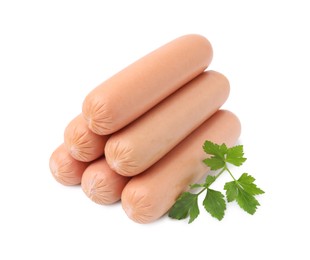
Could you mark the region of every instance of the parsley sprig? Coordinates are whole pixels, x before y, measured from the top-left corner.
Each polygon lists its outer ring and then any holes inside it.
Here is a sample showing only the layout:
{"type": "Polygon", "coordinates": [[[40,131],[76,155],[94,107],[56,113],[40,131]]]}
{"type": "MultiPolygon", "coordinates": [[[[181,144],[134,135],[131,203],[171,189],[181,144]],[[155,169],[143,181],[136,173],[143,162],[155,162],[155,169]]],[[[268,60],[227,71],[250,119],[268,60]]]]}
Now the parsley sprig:
{"type": "Polygon", "coordinates": [[[239,145],[229,148],[225,144],[219,145],[209,141],[205,141],[203,148],[206,153],[211,156],[203,161],[212,171],[220,171],[215,175],[208,175],[203,184],[191,184],[190,189],[202,188],[198,193],[183,192],[169,211],[169,217],[176,219],[186,219],[189,215],[189,223],[192,223],[200,213],[198,205],[198,196],[206,191],[205,197],[203,201],[203,205],[206,211],[219,220],[223,219],[226,208],[225,196],[219,191],[209,188],[223,172],[228,172],[234,181],[227,182],[224,186],[227,202],[231,202],[236,201],[241,208],[248,213],[253,215],[256,211],[257,207],[260,205],[255,196],[265,192],[259,188],[254,184],[255,178],[244,172],[237,180],[233,175],[228,166],[230,164],[237,166],[241,166],[246,160],[244,157],[243,146],[239,145]]]}

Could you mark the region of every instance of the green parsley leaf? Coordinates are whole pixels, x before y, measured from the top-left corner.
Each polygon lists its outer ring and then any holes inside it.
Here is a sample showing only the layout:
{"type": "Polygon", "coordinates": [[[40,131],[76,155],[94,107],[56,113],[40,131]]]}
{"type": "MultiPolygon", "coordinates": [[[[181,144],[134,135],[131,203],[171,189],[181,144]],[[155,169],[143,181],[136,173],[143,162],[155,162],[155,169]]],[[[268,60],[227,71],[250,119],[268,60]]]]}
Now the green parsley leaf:
{"type": "Polygon", "coordinates": [[[208,188],[216,179],[216,177],[211,175],[208,175],[205,180],[205,184],[204,182],[203,187],[208,188]]]}
{"type": "Polygon", "coordinates": [[[211,170],[217,170],[223,168],[225,165],[225,161],[221,158],[213,156],[210,158],[208,158],[202,161],[206,164],[206,165],[210,167],[211,170]]]}
{"type": "Polygon", "coordinates": [[[220,158],[224,159],[224,155],[225,155],[227,151],[227,147],[226,144],[219,145],[210,141],[205,141],[204,146],[203,144],[203,149],[205,152],[205,153],[216,156],[216,157],[220,157],[220,158]]]}
{"type": "Polygon", "coordinates": [[[169,213],[169,217],[176,219],[183,219],[188,217],[188,215],[190,216],[189,223],[193,222],[196,219],[200,212],[199,211],[197,200],[198,196],[194,194],[187,192],[185,192],[181,194],[181,195],[177,200],[176,202],[170,210],[169,213]]]}
{"type": "Polygon", "coordinates": [[[205,198],[203,202],[203,204],[207,212],[209,212],[211,215],[219,220],[220,220],[224,217],[224,213],[226,209],[226,203],[224,199],[224,195],[219,191],[214,190],[210,189],[207,189],[207,193],[205,198]]]}
{"type": "Polygon", "coordinates": [[[204,187],[204,184],[199,184],[196,183],[194,184],[189,185],[191,190],[192,189],[200,188],[204,187]]]}
{"type": "Polygon", "coordinates": [[[243,152],[243,147],[242,145],[238,145],[231,148],[227,149],[226,158],[226,162],[230,163],[236,166],[241,166],[246,160],[247,159],[243,157],[244,153],[243,152]]]}
{"type": "Polygon", "coordinates": [[[239,193],[236,199],[236,200],[240,207],[250,214],[252,215],[256,212],[257,206],[259,206],[260,205],[253,195],[251,195],[244,190],[239,188],[238,187],[238,191],[239,193]]]}
{"type": "Polygon", "coordinates": [[[238,189],[237,185],[235,181],[230,181],[232,182],[227,182],[224,187],[224,190],[226,190],[226,197],[228,202],[232,202],[232,201],[236,200],[238,193],[238,189]]]}
{"type": "Polygon", "coordinates": [[[254,185],[255,178],[251,176],[244,172],[238,180],[239,183],[243,188],[246,192],[252,195],[256,195],[263,194],[264,192],[264,191],[257,187],[255,183],[254,185]]]}
{"type": "Polygon", "coordinates": [[[206,153],[212,156],[202,161],[206,164],[206,165],[210,167],[211,170],[217,170],[223,168],[225,165],[225,155],[227,151],[228,147],[224,144],[220,145],[214,143],[210,141],[205,141],[203,148],[206,153]]]}
{"type": "Polygon", "coordinates": [[[253,177],[245,173],[236,181],[227,182],[224,187],[225,191],[226,189],[226,193],[227,201],[230,202],[236,200],[239,206],[243,209],[250,214],[254,214],[255,213],[257,208],[260,204],[259,203],[254,196],[260,194],[265,193],[253,183],[255,180],[253,177]]]}
{"type": "Polygon", "coordinates": [[[220,158],[224,159],[224,156],[227,151],[227,146],[224,144],[221,145],[221,146],[210,141],[205,141],[204,145],[203,146],[204,151],[208,154],[213,155],[216,157],[220,157],[220,158]]]}

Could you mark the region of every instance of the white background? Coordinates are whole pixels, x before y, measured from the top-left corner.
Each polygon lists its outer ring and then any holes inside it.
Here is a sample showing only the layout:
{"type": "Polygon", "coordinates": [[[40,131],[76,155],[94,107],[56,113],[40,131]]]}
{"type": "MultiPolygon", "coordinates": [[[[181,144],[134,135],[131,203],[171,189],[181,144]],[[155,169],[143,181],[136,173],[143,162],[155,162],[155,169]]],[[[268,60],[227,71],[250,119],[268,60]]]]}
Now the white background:
{"type": "MultiPolygon", "coordinates": [[[[240,1],[180,1],[4,1],[0,0],[0,161],[0,259],[237,259],[309,259],[309,160],[309,110],[310,10],[306,1],[240,1]],[[254,216],[247,215],[234,204],[229,205],[224,219],[220,222],[203,212],[193,224],[188,225],[186,221],[174,221],[165,216],[154,224],[140,225],[128,220],[119,203],[108,207],[100,206],[90,201],[78,187],[65,187],[56,182],[49,172],[48,163],[51,152],[63,141],[63,131],[68,122],[81,111],[81,104],[86,94],[99,83],[148,52],[177,37],[189,33],[198,33],[207,37],[214,47],[214,59],[210,68],[222,72],[229,78],[231,85],[231,95],[224,107],[236,113],[242,122],[243,130],[240,141],[244,146],[247,159],[243,169],[256,177],[258,185],[267,192],[258,198],[262,205],[254,216]]],[[[224,177],[219,180],[218,188],[229,179],[224,177]]]]}

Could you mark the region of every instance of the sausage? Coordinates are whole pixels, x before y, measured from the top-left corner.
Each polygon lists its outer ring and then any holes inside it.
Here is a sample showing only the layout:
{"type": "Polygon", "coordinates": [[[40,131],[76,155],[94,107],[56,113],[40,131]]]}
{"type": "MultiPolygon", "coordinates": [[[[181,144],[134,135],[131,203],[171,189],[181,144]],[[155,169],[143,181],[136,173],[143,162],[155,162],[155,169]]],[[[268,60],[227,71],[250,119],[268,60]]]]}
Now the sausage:
{"type": "Polygon", "coordinates": [[[229,81],[221,74],[214,71],[207,71],[198,76],[134,122],[111,136],[106,144],[105,153],[107,161],[110,167],[118,173],[125,176],[133,176],[142,172],[152,165],[162,157],[213,114],[218,110],[221,105],[225,102],[229,94],[229,81]]]}
{"type": "Polygon", "coordinates": [[[98,158],[104,154],[104,148],[109,136],[101,136],[94,133],[89,129],[87,123],[84,119],[82,115],[79,115],[72,120],[68,125],[65,130],[64,135],[64,142],[67,149],[71,156],[77,160],[85,162],[89,162],[94,160],[98,158]]]}
{"type": "Polygon", "coordinates": [[[91,163],[84,172],[82,179],[81,185],[84,192],[90,199],[96,203],[105,205],[114,203],[120,199],[122,190],[128,182],[130,178],[122,176],[116,173],[110,169],[104,158],[99,158],[99,159],[91,163]]]}
{"type": "Polygon", "coordinates": [[[73,185],[77,185],[81,183],[81,179],[84,171],[87,167],[89,163],[78,161],[71,157],[64,144],[62,144],[53,152],[50,158],[49,162],[49,166],[52,174],[57,181],[64,185],[70,186],[73,185]]]}
{"type": "Polygon", "coordinates": [[[189,184],[195,183],[203,177],[209,169],[202,161],[206,156],[202,148],[204,141],[209,140],[220,144],[225,143],[229,146],[234,145],[240,134],[241,128],[239,120],[235,115],[228,111],[222,110],[217,112],[164,157],[154,165],[143,173],[132,178],[125,187],[122,194],[122,206],[129,218],[139,223],[149,223],[159,218],[167,212],[172,206],[179,195],[189,187],[189,184]]]}
{"type": "Polygon", "coordinates": [[[102,135],[108,135],[122,128],[143,114],[162,100],[205,70],[211,62],[213,53],[211,45],[207,39],[199,35],[186,35],[172,41],[138,60],[101,84],[88,94],[83,103],[83,114],[88,123],[90,129],[95,133],[102,135]]]}

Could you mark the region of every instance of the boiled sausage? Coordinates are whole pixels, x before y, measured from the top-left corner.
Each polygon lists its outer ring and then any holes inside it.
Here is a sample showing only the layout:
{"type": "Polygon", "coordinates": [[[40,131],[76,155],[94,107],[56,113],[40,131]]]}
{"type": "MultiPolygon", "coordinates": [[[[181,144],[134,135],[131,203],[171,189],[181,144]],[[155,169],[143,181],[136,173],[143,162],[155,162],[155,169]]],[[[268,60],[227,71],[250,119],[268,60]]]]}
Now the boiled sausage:
{"type": "Polygon", "coordinates": [[[208,40],[202,36],[198,35],[185,35],[170,42],[140,59],[104,82],[88,94],[83,103],[83,114],[88,123],[90,129],[94,132],[100,135],[108,135],[122,128],[143,114],[162,100],[169,95],[204,71],[208,66],[212,59],[212,48],[208,40]]]}
{"type": "Polygon", "coordinates": [[[116,173],[110,169],[104,158],[100,158],[90,164],[83,174],[81,185],[84,192],[91,200],[99,204],[108,205],[106,204],[111,204],[119,200],[120,200],[122,191],[125,186],[130,178],[122,176],[116,173]]]}
{"type": "Polygon", "coordinates": [[[88,128],[87,123],[84,119],[82,115],[79,115],[70,122],[66,128],[64,134],[64,142],[67,149],[71,156],[77,160],[87,162],[93,161],[103,155],[104,151],[104,148],[109,136],[101,136],[94,133],[88,128]]]}
{"type": "Polygon", "coordinates": [[[214,71],[207,71],[198,76],[134,122],[111,136],[106,144],[105,153],[107,161],[110,167],[118,173],[125,176],[133,176],[142,172],[152,165],[162,157],[220,108],[220,107],[226,100],[229,94],[229,81],[221,74],[214,71]]]}
{"type": "Polygon", "coordinates": [[[62,144],[53,152],[50,158],[49,165],[52,174],[57,181],[65,185],[77,185],[81,183],[81,179],[84,171],[87,167],[89,163],[79,161],[74,159],[69,153],[66,148],[64,144],[62,144]]]}

